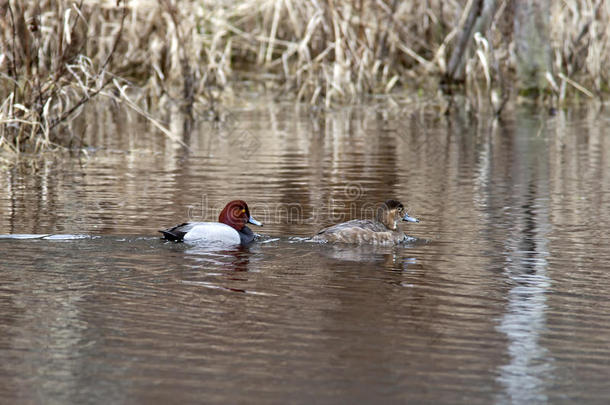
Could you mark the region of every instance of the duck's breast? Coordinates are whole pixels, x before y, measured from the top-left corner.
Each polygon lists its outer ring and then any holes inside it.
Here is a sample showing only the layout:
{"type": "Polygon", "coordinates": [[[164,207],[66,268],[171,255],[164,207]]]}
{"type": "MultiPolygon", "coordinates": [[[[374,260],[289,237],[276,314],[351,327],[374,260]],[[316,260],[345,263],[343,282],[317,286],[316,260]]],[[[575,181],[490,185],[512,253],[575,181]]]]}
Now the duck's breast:
{"type": "Polygon", "coordinates": [[[238,232],[233,228],[225,224],[217,222],[199,222],[197,223],[192,223],[191,229],[184,235],[184,241],[189,242],[201,242],[205,241],[212,242],[217,242],[231,244],[241,244],[241,239],[238,232]]]}

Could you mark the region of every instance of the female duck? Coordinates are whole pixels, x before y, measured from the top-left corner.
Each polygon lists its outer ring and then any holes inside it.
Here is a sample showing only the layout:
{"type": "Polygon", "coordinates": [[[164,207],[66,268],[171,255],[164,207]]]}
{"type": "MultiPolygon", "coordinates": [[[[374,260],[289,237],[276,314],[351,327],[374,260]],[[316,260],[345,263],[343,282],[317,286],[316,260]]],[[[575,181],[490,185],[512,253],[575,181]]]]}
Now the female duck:
{"type": "Polygon", "coordinates": [[[322,229],[311,239],[321,242],[337,242],[357,244],[381,244],[386,245],[403,243],[406,239],[407,235],[397,229],[397,224],[399,220],[411,222],[419,222],[419,220],[410,216],[405,212],[403,204],[395,200],[388,200],[378,207],[375,220],[353,220],[322,229]]]}
{"type": "Polygon", "coordinates": [[[243,200],[235,200],[228,203],[219,215],[219,222],[189,222],[164,230],[160,230],[166,240],[181,242],[214,242],[239,245],[248,245],[254,238],[254,234],[246,225],[247,222],[258,226],[263,226],[263,224],[255,219],[250,215],[248,205],[243,200]]]}

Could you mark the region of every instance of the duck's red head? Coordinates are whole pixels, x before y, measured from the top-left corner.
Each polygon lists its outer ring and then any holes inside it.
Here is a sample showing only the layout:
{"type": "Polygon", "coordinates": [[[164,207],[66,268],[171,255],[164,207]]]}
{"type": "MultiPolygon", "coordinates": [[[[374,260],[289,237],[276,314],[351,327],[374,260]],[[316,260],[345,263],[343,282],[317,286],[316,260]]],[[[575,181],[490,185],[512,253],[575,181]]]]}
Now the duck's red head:
{"type": "Polygon", "coordinates": [[[250,214],[248,206],[246,202],[242,200],[234,200],[229,202],[221,212],[219,216],[219,222],[229,225],[238,231],[241,231],[245,227],[248,222],[258,226],[262,226],[262,223],[254,219],[250,214]]]}

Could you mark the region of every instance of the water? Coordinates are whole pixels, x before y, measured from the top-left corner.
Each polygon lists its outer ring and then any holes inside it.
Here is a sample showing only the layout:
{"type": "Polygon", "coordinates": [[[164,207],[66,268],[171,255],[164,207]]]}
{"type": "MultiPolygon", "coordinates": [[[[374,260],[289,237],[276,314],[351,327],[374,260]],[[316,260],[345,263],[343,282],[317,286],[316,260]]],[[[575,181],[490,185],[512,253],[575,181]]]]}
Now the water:
{"type": "Polygon", "coordinates": [[[180,121],[176,116],[162,117],[188,147],[180,146],[133,116],[124,116],[104,105],[93,108],[73,127],[91,146],[87,157],[49,157],[36,169],[2,169],[0,180],[0,234],[34,234],[27,239],[0,237],[0,398],[2,403],[82,404],[87,403],[470,403],[605,403],[610,393],[610,260],[609,239],[610,160],[609,113],[592,109],[560,111],[555,115],[516,108],[500,122],[457,114],[439,118],[430,107],[350,107],[325,114],[285,104],[245,102],[217,123],[180,121]],[[417,241],[401,247],[344,246],[309,243],[304,239],[325,225],[369,214],[371,206],[388,198],[399,198],[420,223],[403,226],[417,241]],[[195,246],[162,242],[155,231],[188,219],[213,221],[226,202],[235,198],[246,199],[255,217],[265,223],[258,243],[244,249],[195,246]]]}

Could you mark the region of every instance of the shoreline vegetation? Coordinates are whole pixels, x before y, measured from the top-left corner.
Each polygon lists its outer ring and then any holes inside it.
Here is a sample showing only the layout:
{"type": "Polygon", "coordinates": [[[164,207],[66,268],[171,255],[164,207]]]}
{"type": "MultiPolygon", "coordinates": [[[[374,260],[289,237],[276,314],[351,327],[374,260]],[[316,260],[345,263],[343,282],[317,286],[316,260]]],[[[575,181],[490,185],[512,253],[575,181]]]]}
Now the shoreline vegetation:
{"type": "Polygon", "coordinates": [[[610,42],[610,2],[602,0],[435,0],[408,2],[393,0],[322,0],[314,1],[268,0],[215,1],[209,0],[0,0],[0,153],[14,155],[75,147],[83,142],[66,127],[92,99],[104,97],[147,118],[157,128],[178,141],[153,114],[172,102],[187,115],[206,110],[212,118],[218,117],[218,110],[248,84],[303,103],[327,107],[356,103],[370,96],[399,94],[430,95],[450,99],[455,94],[469,101],[475,111],[487,110],[499,115],[507,102],[525,100],[555,108],[577,100],[605,100],[609,90],[610,42]]]}

